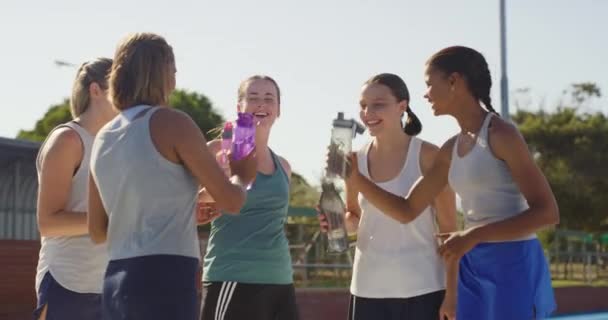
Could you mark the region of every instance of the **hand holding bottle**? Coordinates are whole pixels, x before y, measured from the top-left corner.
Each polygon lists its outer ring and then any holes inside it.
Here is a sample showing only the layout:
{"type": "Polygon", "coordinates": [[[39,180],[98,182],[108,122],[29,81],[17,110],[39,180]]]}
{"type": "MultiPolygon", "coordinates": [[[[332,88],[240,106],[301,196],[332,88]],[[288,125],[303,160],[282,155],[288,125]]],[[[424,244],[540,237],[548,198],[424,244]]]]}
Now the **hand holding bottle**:
{"type": "Polygon", "coordinates": [[[211,222],[217,218],[221,215],[219,208],[217,208],[215,201],[207,191],[205,188],[204,188],[199,191],[197,204],[195,210],[195,216],[197,224],[198,225],[206,224],[211,222]]]}
{"type": "MultiPolygon", "coordinates": [[[[345,226],[349,235],[356,233],[359,225],[360,217],[356,214],[352,212],[348,211],[345,214],[345,226]]],[[[329,229],[329,223],[327,219],[327,215],[321,211],[317,206],[317,213],[318,213],[317,217],[319,221],[320,229],[323,233],[327,233],[329,229]]]]}
{"type": "Polygon", "coordinates": [[[257,159],[255,155],[255,147],[247,156],[239,160],[235,160],[231,153],[229,153],[229,165],[231,174],[238,177],[240,181],[247,185],[251,184],[255,178],[257,173],[257,159]]]}

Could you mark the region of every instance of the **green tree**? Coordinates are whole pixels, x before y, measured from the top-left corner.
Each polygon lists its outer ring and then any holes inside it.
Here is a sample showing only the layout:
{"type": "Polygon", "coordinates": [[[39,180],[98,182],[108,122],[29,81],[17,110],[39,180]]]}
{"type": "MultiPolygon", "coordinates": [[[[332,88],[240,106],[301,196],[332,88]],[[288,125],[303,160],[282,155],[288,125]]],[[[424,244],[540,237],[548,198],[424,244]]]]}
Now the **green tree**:
{"type": "Polygon", "coordinates": [[[290,194],[290,205],[297,207],[316,207],[320,195],[318,190],[307,182],[304,177],[297,173],[293,172],[291,177],[290,194]]]}
{"type": "Polygon", "coordinates": [[[69,108],[69,99],[65,99],[62,103],[51,106],[42,118],[36,122],[33,130],[20,130],[16,138],[39,142],[43,141],[53,128],[60,124],[71,120],[71,116],[69,108]]]}
{"type": "Polygon", "coordinates": [[[600,97],[599,88],[593,84],[586,83],[572,85],[572,106],[562,106],[553,112],[538,111],[532,112],[519,110],[513,117],[529,145],[534,157],[550,183],[559,205],[561,216],[560,226],[564,228],[594,232],[608,227],[608,197],[604,196],[608,193],[608,153],[608,118],[600,112],[593,113],[581,113],[577,107],[590,97],[600,97]]]}
{"type": "Polygon", "coordinates": [[[212,129],[220,128],[225,120],[220,114],[216,112],[208,98],[205,95],[184,90],[175,90],[170,97],[169,102],[170,105],[188,114],[196,123],[204,134],[206,139],[210,140],[216,138],[217,134],[212,133],[212,129]]]}
{"type": "MultiPolygon", "coordinates": [[[[184,90],[175,90],[170,97],[169,104],[177,109],[181,110],[190,115],[208,139],[216,137],[208,131],[212,129],[221,126],[224,120],[222,116],[215,110],[207,97],[201,94],[184,90]]],[[[17,138],[40,142],[44,140],[51,130],[60,124],[71,120],[71,115],[69,109],[69,99],[65,99],[62,103],[51,106],[41,119],[37,121],[32,130],[21,130],[18,134],[17,138]]]]}
{"type": "Polygon", "coordinates": [[[589,82],[584,82],[582,83],[576,83],[572,84],[570,89],[565,91],[566,95],[569,93],[572,99],[573,107],[579,107],[585,102],[594,98],[601,98],[601,91],[599,87],[595,83],[589,82]]]}

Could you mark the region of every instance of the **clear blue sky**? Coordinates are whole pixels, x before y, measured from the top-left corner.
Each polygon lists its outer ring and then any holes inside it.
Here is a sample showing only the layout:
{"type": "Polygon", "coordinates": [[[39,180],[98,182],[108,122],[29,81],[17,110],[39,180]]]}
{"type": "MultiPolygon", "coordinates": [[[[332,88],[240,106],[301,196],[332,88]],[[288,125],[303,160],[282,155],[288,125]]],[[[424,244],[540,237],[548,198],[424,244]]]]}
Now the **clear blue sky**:
{"type": "MultiPolygon", "coordinates": [[[[320,176],[332,119],[339,110],[355,118],[358,114],[358,96],[361,84],[376,72],[395,72],[406,80],[412,96],[411,106],[424,123],[421,137],[439,145],[458,130],[452,118],[434,118],[424,99],[423,65],[429,55],[445,46],[459,44],[473,47],[484,53],[490,65],[495,85],[491,94],[498,110],[500,74],[498,0],[476,0],[454,1],[425,0],[275,1],[137,1],[29,1],[3,0],[0,6],[0,33],[1,49],[0,96],[1,100],[0,137],[14,137],[20,128],[31,128],[50,106],[69,95],[75,69],[55,67],[53,60],[59,59],[77,63],[99,56],[112,56],[117,42],[128,32],[149,31],[163,35],[175,48],[178,70],[178,87],[203,93],[211,99],[216,109],[227,117],[234,116],[236,87],[241,80],[252,74],[261,73],[273,76],[281,85],[283,93],[282,116],[274,128],[271,145],[291,162],[293,168],[316,184],[320,176]]],[[[507,0],[508,46],[510,89],[531,87],[534,104],[542,99],[550,110],[560,98],[562,91],[572,82],[592,81],[608,92],[608,41],[604,38],[608,27],[608,0],[507,0]]],[[[355,146],[361,145],[369,137],[365,136],[355,140],[355,146]]],[[[607,105],[605,97],[597,104],[607,105]]]]}

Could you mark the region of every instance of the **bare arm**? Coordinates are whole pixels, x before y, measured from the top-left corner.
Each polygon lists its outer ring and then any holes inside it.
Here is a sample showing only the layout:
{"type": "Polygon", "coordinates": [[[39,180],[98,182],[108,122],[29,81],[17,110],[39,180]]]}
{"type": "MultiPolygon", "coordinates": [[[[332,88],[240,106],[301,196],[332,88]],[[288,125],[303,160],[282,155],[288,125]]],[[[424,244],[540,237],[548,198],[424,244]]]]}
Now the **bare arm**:
{"type": "MultiPolygon", "coordinates": [[[[455,194],[450,187],[446,184],[442,191],[435,197],[432,203],[435,213],[439,231],[442,232],[452,232],[457,230],[457,218],[455,194]]],[[[431,175],[435,161],[439,154],[439,148],[436,146],[426,142],[422,144],[421,153],[421,168],[423,176],[431,175]]]]}
{"type": "Polygon", "coordinates": [[[246,199],[245,187],[249,181],[243,181],[243,176],[235,175],[229,180],[218,164],[215,157],[207,147],[205,138],[200,130],[189,116],[181,112],[167,108],[157,111],[151,118],[151,135],[160,137],[162,145],[162,134],[155,134],[159,131],[168,131],[164,134],[171,142],[176,156],[192,174],[198,180],[199,184],[205,187],[209,193],[215,200],[218,206],[229,212],[237,213],[243,205],[246,199]]]}
{"type": "Polygon", "coordinates": [[[52,133],[40,152],[39,160],[41,168],[37,204],[37,220],[40,233],[42,237],[65,236],[75,236],[88,234],[86,212],[74,212],[65,210],[71,191],[74,173],[80,165],[83,154],[83,147],[80,138],[76,132],[68,128],[61,128],[52,133]]]}
{"type": "Polygon", "coordinates": [[[493,119],[490,134],[490,145],[496,157],[504,160],[510,171],[513,178],[529,205],[529,209],[514,217],[474,229],[474,237],[478,242],[499,241],[505,241],[519,238],[528,235],[546,227],[559,223],[559,212],[556,200],[545,177],[535,163],[521,134],[511,125],[503,122],[499,119],[493,119]]]}
{"type": "Polygon", "coordinates": [[[89,210],[88,219],[88,231],[93,242],[97,244],[105,242],[107,238],[108,217],[104,207],[93,175],[89,175],[89,187],[88,206],[89,210]]]}
{"type": "Polygon", "coordinates": [[[358,217],[360,217],[361,213],[361,209],[358,201],[358,197],[359,191],[357,190],[355,185],[351,185],[347,184],[345,185],[346,203],[346,208],[347,212],[350,212],[358,217]]]}
{"type": "MultiPolygon", "coordinates": [[[[447,184],[445,187],[435,198],[432,205],[436,216],[439,232],[444,233],[453,232],[457,230],[457,218],[455,194],[447,184]]],[[[459,260],[444,260],[446,267],[446,292],[444,306],[450,305],[455,306],[457,297],[458,263],[459,265],[459,260]]],[[[434,162],[439,153],[439,148],[431,144],[423,143],[421,151],[421,167],[423,175],[428,175],[433,169],[434,162]]]]}
{"type": "MultiPolygon", "coordinates": [[[[446,188],[448,181],[448,174],[451,156],[451,148],[455,139],[450,139],[438,152],[431,170],[418,181],[408,197],[405,197],[387,192],[361,174],[358,170],[354,169],[347,179],[347,183],[354,186],[369,201],[381,211],[396,220],[402,223],[408,223],[412,221],[427,207],[432,204],[436,197],[446,188]]],[[[350,159],[353,164],[351,167],[358,169],[356,155],[351,155],[350,159]]]]}
{"type": "Polygon", "coordinates": [[[518,215],[501,221],[478,227],[474,227],[464,231],[445,234],[440,236],[448,239],[439,247],[440,254],[446,259],[458,259],[471,249],[477,244],[483,242],[496,242],[512,240],[526,236],[542,228],[559,223],[559,213],[556,201],[545,178],[536,165],[528,151],[526,143],[515,127],[500,120],[493,119],[490,129],[490,146],[495,156],[505,162],[515,182],[528,203],[529,208],[518,215]]]}

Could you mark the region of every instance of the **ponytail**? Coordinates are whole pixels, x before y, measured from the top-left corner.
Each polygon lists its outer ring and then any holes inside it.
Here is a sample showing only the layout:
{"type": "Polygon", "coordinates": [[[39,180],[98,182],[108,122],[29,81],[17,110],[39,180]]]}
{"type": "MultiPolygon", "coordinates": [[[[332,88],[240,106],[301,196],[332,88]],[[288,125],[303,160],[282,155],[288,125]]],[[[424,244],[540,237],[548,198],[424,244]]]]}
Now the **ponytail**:
{"type": "Polygon", "coordinates": [[[404,127],[404,131],[407,135],[411,136],[415,136],[419,134],[420,133],[422,129],[422,125],[419,119],[414,113],[409,106],[406,108],[407,118],[404,127]]]}
{"type": "Polygon", "coordinates": [[[489,112],[491,112],[497,115],[499,115],[492,106],[491,103],[491,98],[490,96],[487,96],[479,98],[489,112]]]}

